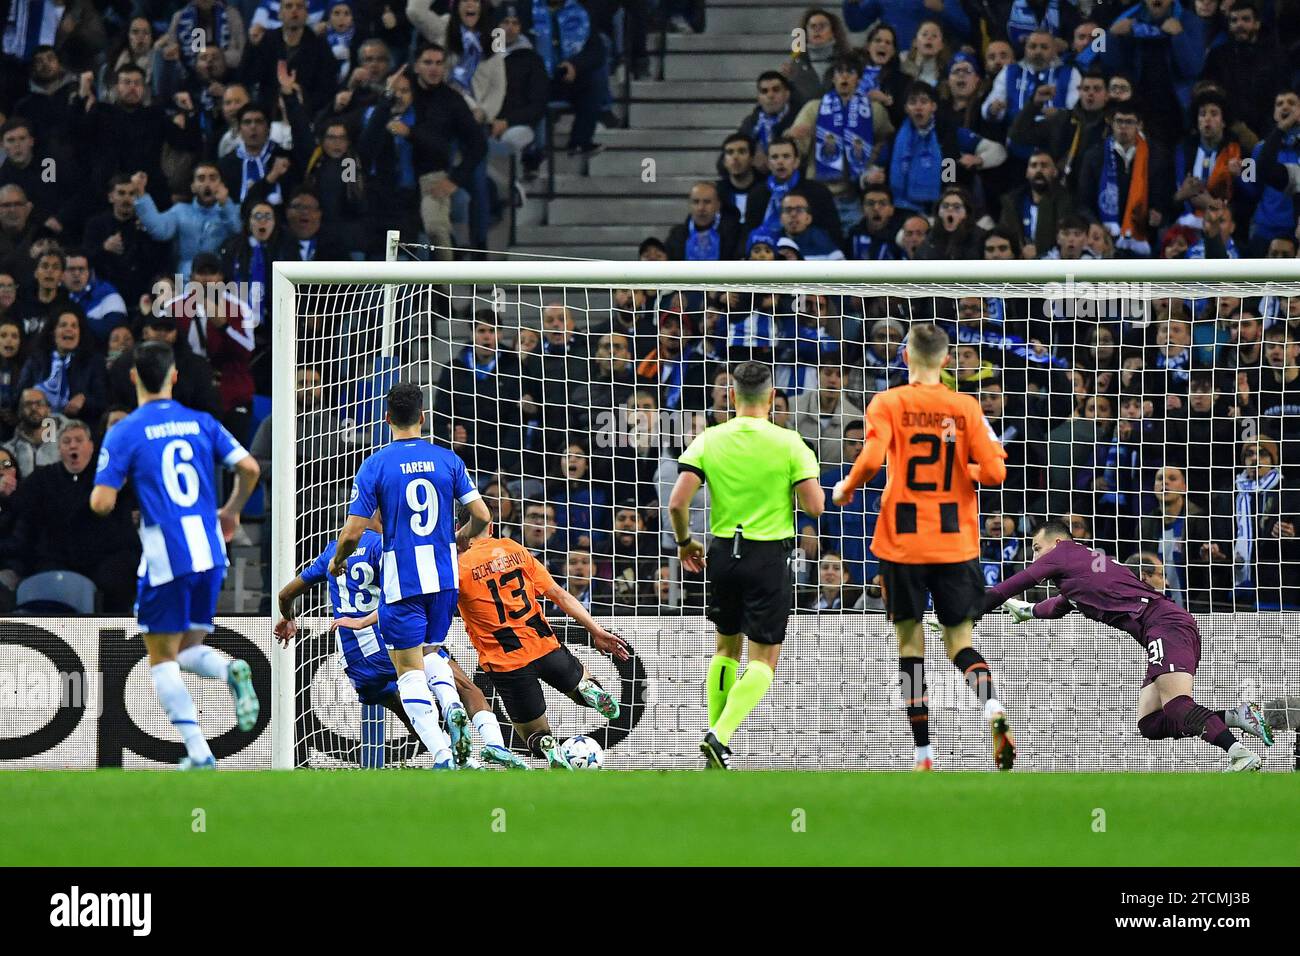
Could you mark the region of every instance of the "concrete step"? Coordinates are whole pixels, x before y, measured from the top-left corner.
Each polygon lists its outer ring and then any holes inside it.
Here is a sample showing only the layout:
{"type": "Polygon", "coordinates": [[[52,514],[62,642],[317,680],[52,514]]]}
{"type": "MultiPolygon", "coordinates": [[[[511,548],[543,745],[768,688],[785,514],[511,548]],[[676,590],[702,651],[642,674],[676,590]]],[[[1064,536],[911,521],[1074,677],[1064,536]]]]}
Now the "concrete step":
{"type": "Polygon", "coordinates": [[[635,103],[630,108],[632,122],[636,127],[675,130],[687,123],[693,125],[698,124],[713,127],[738,126],[748,112],[747,104],[734,102],[713,103],[709,102],[688,103],[635,103]]]}
{"type": "MultiPolygon", "coordinates": [[[[558,248],[548,244],[542,245],[519,245],[512,247],[512,251],[522,254],[553,257],[559,255],[579,259],[633,261],[637,259],[640,239],[636,243],[583,246],[566,246],[558,248]]],[[[647,232],[641,238],[651,234],[647,232]]]]}
{"type": "MultiPolygon", "coordinates": [[[[803,10],[809,5],[800,0],[795,3],[785,3],[778,0],[763,0],[757,3],[733,3],[724,5],[712,2],[708,6],[705,36],[721,36],[731,34],[769,34],[775,29],[784,28],[787,32],[800,24],[803,10]]],[[[839,13],[838,4],[834,12],[839,13]]]]}
{"type": "MultiPolygon", "coordinates": [[[[709,81],[634,81],[631,85],[631,94],[634,107],[641,102],[665,100],[684,103],[719,100],[746,102],[752,107],[756,96],[756,80],[735,79],[709,81]]],[[[692,123],[696,118],[691,114],[692,123]]]]}
{"type": "Polygon", "coordinates": [[[698,177],[692,176],[657,176],[653,181],[645,182],[638,176],[635,183],[630,183],[628,176],[602,176],[556,175],[556,196],[601,196],[625,197],[634,192],[638,197],[655,196],[670,196],[685,199],[698,177]]]}
{"type": "Polygon", "coordinates": [[[655,179],[686,177],[693,177],[713,179],[717,178],[715,166],[721,141],[721,136],[717,146],[707,149],[671,151],[657,151],[649,148],[645,152],[635,151],[607,151],[591,159],[590,170],[593,176],[622,178],[629,183],[629,191],[639,186],[645,170],[649,168],[643,162],[647,159],[654,159],[653,171],[655,179]]]}
{"type": "Polygon", "coordinates": [[[703,51],[680,54],[670,54],[665,60],[665,80],[706,80],[721,77],[731,80],[755,79],[764,71],[777,69],[788,55],[788,50],[778,48],[769,52],[722,52],[710,53],[703,51]]]}
{"type": "Polygon", "coordinates": [[[778,57],[790,54],[792,43],[791,31],[798,26],[801,15],[797,14],[789,26],[782,28],[779,24],[774,31],[769,23],[769,31],[752,34],[718,34],[708,30],[702,34],[668,34],[666,52],[670,58],[679,53],[694,55],[729,53],[758,53],[769,54],[778,57]]]}
{"type": "Polygon", "coordinates": [[[574,251],[579,248],[601,248],[606,245],[631,245],[635,248],[642,240],[651,235],[665,236],[668,229],[625,222],[617,224],[595,225],[557,225],[520,228],[518,237],[520,245],[515,247],[512,252],[524,247],[534,247],[534,251],[556,255],[571,256],[588,255],[574,251]]]}
{"type": "Polygon", "coordinates": [[[592,201],[576,200],[552,202],[548,222],[554,226],[577,225],[598,225],[624,223],[634,223],[646,226],[670,224],[685,216],[685,202],[680,196],[647,198],[625,198],[618,200],[592,201]]]}
{"type": "MultiPolygon", "coordinates": [[[[593,158],[593,163],[612,150],[635,150],[653,151],[669,149],[697,149],[720,150],[722,140],[737,128],[746,111],[742,110],[734,124],[727,123],[720,127],[703,128],[695,124],[676,130],[670,138],[660,130],[638,129],[610,130],[600,135],[599,141],[607,147],[607,152],[593,158]]],[[[557,164],[557,172],[567,171],[557,164]]]]}

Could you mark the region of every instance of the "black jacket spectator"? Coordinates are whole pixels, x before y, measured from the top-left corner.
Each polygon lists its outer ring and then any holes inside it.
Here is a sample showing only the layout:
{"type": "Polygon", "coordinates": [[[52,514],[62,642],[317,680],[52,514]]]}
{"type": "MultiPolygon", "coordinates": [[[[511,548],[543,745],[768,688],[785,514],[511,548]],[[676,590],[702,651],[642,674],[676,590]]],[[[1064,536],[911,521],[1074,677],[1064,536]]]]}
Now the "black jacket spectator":
{"type": "MultiPolygon", "coordinates": [[[[745,230],[731,208],[724,206],[718,223],[719,241],[719,260],[732,260],[742,257],[744,250],[745,230]]],[[[665,245],[670,259],[679,261],[687,259],[686,248],[690,233],[690,216],[684,222],[678,223],[671,227],[665,240],[665,245]]]]}
{"type": "Polygon", "coordinates": [[[550,82],[543,60],[531,46],[518,43],[506,53],[505,63],[507,86],[501,110],[497,117],[512,126],[534,126],[545,117],[550,82]]]}
{"type": "Polygon", "coordinates": [[[1272,126],[1274,96],[1290,84],[1292,72],[1287,63],[1285,54],[1272,38],[1261,35],[1251,42],[1239,42],[1232,37],[1209,53],[1201,78],[1212,81],[1224,89],[1235,116],[1242,121],[1258,136],[1263,136],[1272,126]]]}
{"type": "Polygon", "coordinates": [[[285,28],[267,31],[260,43],[251,46],[246,53],[242,71],[243,78],[249,86],[254,99],[272,110],[281,92],[277,76],[279,62],[284,61],[302,90],[309,113],[314,116],[330,104],[336,87],[338,63],[326,41],[309,28],[303,29],[298,43],[291,50],[285,40],[285,28]]]}
{"type": "MultiPolygon", "coordinates": [[[[429,172],[445,171],[458,186],[469,188],[474,170],[486,155],[487,145],[485,137],[463,97],[445,82],[427,88],[418,79],[412,82],[413,104],[416,110],[418,137],[414,129],[415,149],[415,168],[417,177],[429,172]],[[460,162],[452,167],[452,145],[458,146],[460,162]]],[[[384,100],[376,110],[377,116],[390,101],[384,100]]]]}
{"type": "MultiPolygon", "coordinates": [[[[813,226],[824,230],[838,246],[842,241],[842,227],[835,202],[829,190],[824,184],[805,178],[801,174],[798,188],[808,199],[813,226]]],[[[746,223],[751,232],[763,222],[766,210],[772,196],[766,178],[762,176],[751,191],[747,205],[746,223]]]]}
{"type": "MultiPolygon", "coordinates": [[[[177,372],[177,381],[173,389],[173,398],[187,407],[208,413],[219,419],[224,415],[220,396],[214,384],[212,368],[207,359],[193,353],[186,342],[176,337],[174,320],[163,319],[154,331],[146,326],[144,339],[168,340],[166,329],[171,328],[170,343],[174,353],[177,372]]],[[[131,354],[124,354],[108,369],[108,393],[111,404],[135,408],[137,401],[135,387],[129,378],[133,362],[131,354]]]]}
{"type": "Polygon", "coordinates": [[[96,275],[118,289],[130,310],[143,294],[151,290],[154,276],[168,271],[171,265],[170,244],[152,239],[140,224],[134,206],[134,191],[125,176],[112,183],[109,191],[110,208],[90,218],[86,224],[83,242],[96,275]]]}
{"type": "MultiPolygon", "coordinates": [[[[1056,245],[1058,224],[1074,212],[1074,199],[1066,188],[1058,182],[1053,184],[1038,204],[1034,231],[1032,235],[1025,234],[1026,202],[1032,202],[1029,185],[1024,185],[1003,196],[998,228],[1010,233],[1018,239],[1021,247],[1031,243],[1035,245],[1040,257],[1056,245]]],[[[982,258],[982,251],[975,258],[982,258]]]]}

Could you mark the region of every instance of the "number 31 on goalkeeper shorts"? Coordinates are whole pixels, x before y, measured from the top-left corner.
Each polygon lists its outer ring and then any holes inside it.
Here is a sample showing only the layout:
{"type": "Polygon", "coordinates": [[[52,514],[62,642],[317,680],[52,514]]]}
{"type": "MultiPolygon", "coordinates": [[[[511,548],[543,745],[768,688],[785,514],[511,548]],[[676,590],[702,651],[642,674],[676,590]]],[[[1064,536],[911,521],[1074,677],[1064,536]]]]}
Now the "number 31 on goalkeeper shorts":
{"type": "Polygon", "coordinates": [[[1157,639],[1147,643],[1147,648],[1149,656],[1149,664],[1158,664],[1162,663],[1164,655],[1163,644],[1163,639],[1157,639]]]}

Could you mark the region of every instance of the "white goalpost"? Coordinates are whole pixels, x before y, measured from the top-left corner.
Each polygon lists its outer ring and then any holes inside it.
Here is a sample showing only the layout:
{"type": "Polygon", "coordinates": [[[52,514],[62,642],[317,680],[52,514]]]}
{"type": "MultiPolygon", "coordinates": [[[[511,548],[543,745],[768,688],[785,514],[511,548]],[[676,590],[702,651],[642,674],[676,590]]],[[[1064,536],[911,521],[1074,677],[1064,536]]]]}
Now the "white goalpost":
{"type": "MultiPolygon", "coordinates": [[[[906,380],[897,350],[912,323],[937,321],[953,338],[950,386],[973,393],[1010,453],[1008,483],[980,490],[981,567],[990,585],[1029,563],[1028,538],[1039,519],[1063,516],[1080,539],[1135,568],[1199,618],[1203,641],[1196,699],[1211,708],[1300,697],[1300,259],[866,262],[279,262],[273,266],[272,589],[283,587],[338,534],[356,465],[387,441],[382,398],[396,380],[422,386],[430,437],[462,455],[503,533],[518,539],[636,653],[616,669],[548,607],[549,621],[623,706],[612,726],[547,690],[558,734],[587,733],[605,746],[607,768],[695,768],[707,713],[702,681],[714,645],[699,581],[678,565],[665,512],[678,454],[699,430],[726,418],[728,368],[746,358],[771,364],[779,397],[773,419],[800,432],[817,452],[828,488],[861,448],[863,410],[873,394],[906,380]]],[[[741,769],[903,769],[913,748],[898,685],[897,651],[881,603],[870,546],[882,484],[876,481],[851,506],[797,522],[795,611],[773,690],[732,742],[741,769]]],[[[995,613],[978,624],[975,637],[1015,722],[1023,770],[1217,770],[1218,752],[1198,741],[1144,741],[1133,713],[1146,658],[1130,637],[1078,617],[1018,625],[995,613]]],[[[275,768],[427,765],[400,723],[357,703],[331,632],[324,587],[300,600],[298,640],[272,649],[272,763],[275,768]]],[[[937,766],[946,769],[990,769],[985,728],[974,697],[934,640],[926,655],[937,766]]],[[[508,723],[458,621],[448,639],[456,657],[508,723]]],[[[1291,734],[1281,732],[1265,769],[1293,769],[1291,734]]],[[[691,526],[707,531],[707,493],[700,494],[691,526]]],[[[1300,724],[1300,715],[1272,705],[1273,720],[1300,724]]]]}

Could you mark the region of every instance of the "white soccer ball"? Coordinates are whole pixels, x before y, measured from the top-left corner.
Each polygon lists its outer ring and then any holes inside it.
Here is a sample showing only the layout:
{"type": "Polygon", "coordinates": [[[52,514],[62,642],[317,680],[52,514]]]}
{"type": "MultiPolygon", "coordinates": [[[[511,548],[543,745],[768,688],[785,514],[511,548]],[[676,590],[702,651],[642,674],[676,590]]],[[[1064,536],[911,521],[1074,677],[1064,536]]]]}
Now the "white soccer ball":
{"type": "Polygon", "coordinates": [[[603,748],[593,739],[584,735],[576,735],[567,739],[560,748],[574,770],[597,770],[602,768],[603,762],[603,748]]]}

